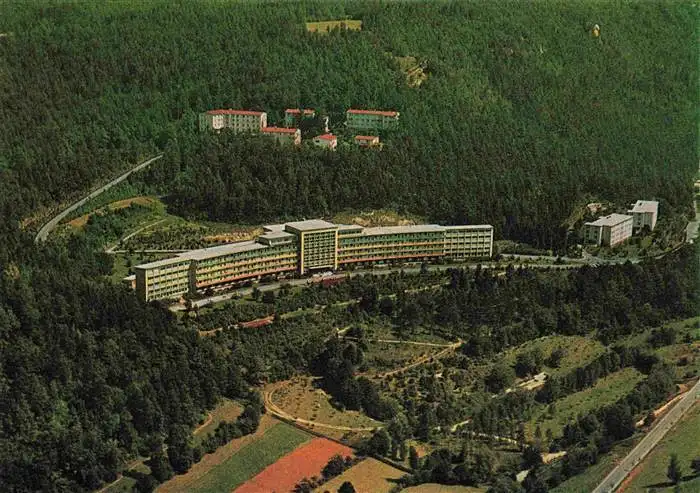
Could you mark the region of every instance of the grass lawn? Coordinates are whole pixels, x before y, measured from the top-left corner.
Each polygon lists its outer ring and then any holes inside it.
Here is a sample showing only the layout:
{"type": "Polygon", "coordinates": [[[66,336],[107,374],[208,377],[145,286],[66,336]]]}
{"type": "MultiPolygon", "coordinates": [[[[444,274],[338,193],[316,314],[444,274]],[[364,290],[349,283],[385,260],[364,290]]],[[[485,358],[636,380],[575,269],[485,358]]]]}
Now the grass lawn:
{"type": "Polygon", "coordinates": [[[635,438],[631,438],[617,444],[610,453],[600,457],[598,463],[589,468],[583,473],[568,479],[557,487],[551,490],[550,493],[590,493],[607,475],[613,468],[615,464],[625,456],[633,448],[637,441],[635,438]]]}
{"type": "Polygon", "coordinates": [[[599,380],[594,386],[579,392],[574,393],[556,401],[556,412],[550,416],[546,406],[541,406],[527,425],[528,434],[532,437],[538,422],[544,437],[547,429],[551,429],[554,437],[559,436],[568,420],[574,418],[580,414],[584,414],[614,402],[631,391],[636,384],[643,379],[644,375],[634,368],[626,368],[599,380]]]}
{"type": "Polygon", "coordinates": [[[136,253],[132,255],[120,254],[113,255],[114,261],[112,269],[112,273],[109,277],[110,280],[115,283],[121,283],[124,277],[128,276],[130,267],[173,256],[169,254],[140,254],[136,253]]]}
{"type": "Polygon", "coordinates": [[[230,491],[254,476],[271,464],[313,437],[285,423],[278,423],[270,428],[257,440],[240,449],[224,462],[211,469],[195,483],[189,486],[188,491],[195,492],[213,492],[230,491]]]}
{"type": "MultiPolygon", "coordinates": [[[[691,475],[690,462],[693,458],[700,457],[700,439],[698,439],[698,431],[700,431],[700,404],[696,403],[687,413],[685,417],[663,438],[646,458],[640,467],[641,471],[632,473],[632,478],[624,492],[629,493],[645,493],[651,486],[657,492],[673,491],[673,487],[668,481],[666,474],[671,453],[677,453],[682,472],[687,477],[691,475]]],[[[695,477],[682,483],[682,491],[700,491],[700,477],[695,477]]]]}

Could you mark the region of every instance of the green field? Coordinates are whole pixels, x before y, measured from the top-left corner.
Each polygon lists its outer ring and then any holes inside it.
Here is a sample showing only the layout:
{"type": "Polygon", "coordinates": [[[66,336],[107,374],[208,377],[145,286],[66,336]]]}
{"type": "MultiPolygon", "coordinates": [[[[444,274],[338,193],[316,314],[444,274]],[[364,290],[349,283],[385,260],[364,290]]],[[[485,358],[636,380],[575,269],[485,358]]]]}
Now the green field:
{"type": "Polygon", "coordinates": [[[188,491],[205,493],[206,492],[215,493],[232,490],[254,476],[261,471],[311,438],[311,436],[287,424],[280,423],[267,430],[260,439],[242,448],[223,463],[213,468],[194,485],[188,491]]]}
{"type": "Polygon", "coordinates": [[[317,33],[326,33],[334,29],[347,29],[357,31],[361,30],[362,26],[362,20],[342,19],[344,20],[323,21],[309,22],[305,23],[307,31],[317,33]]]}
{"type": "Polygon", "coordinates": [[[673,492],[673,486],[669,484],[666,474],[671,453],[677,453],[682,471],[686,480],[681,485],[681,491],[695,492],[700,491],[700,477],[691,477],[690,460],[700,456],[700,441],[697,436],[700,429],[700,404],[696,404],[686,415],[666,436],[653,450],[643,463],[641,472],[633,478],[625,491],[629,493],[644,493],[653,487],[656,492],[673,492]]]}
{"type": "Polygon", "coordinates": [[[546,434],[546,429],[551,429],[554,436],[559,436],[563,428],[570,419],[575,419],[577,415],[586,413],[615,402],[633,389],[636,384],[644,378],[643,374],[633,368],[625,368],[598,381],[594,386],[579,392],[574,393],[556,401],[556,410],[553,415],[549,415],[547,408],[543,406],[540,412],[536,414],[527,426],[530,433],[534,432],[535,428],[539,422],[542,433],[546,434]]]}
{"type": "Polygon", "coordinates": [[[558,348],[562,348],[567,352],[562,359],[558,368],[549,368],[543,365],[543,370],[550,375],[554,375],[562,373],[566,373],[574,369],[585,365],[593,360],[605,350],[604,346],[598,341],[592,338],[579,336],[564,336],[556,335],[541,338],[527,342],[511,350],[507,351],[500,361],[510,365],[514,364],[518,355],[536,349],[540,350],[545,359],[548,358],[552,351],[558,348]]]}

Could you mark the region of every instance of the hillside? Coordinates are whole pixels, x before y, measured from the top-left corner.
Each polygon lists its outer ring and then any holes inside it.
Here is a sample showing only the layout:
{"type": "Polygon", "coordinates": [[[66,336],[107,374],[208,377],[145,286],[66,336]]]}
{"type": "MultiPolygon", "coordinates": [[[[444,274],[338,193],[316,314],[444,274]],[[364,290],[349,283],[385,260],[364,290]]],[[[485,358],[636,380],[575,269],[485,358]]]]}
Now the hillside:
{"type": "MultiPolygon", "coordinates": [[[[622,207],[636,198],[659,199],[662,220],[688,212],[697,164],[697,8],[685,3],[513,2],[223,2],[214,0],[89,2],[0,0],[0,465],[0,491],[93,491],[116,479],[135,459],[148,457],[153,476],[132,477],[144,491],[173,473],[181,473],[220,445],[257,429],[263,401],[253,389],[266,380],[284,380],[352,357],[328,338],[340,327],[369,323],[410,335],[446,334],[464,339],[464,350],[478,356],[559,331],[582,336],[592,330],[606,343],[643,328],[697,312],[697,249],[687,246],[657,261],[586,268],[571,273],[507,269],[505,274],[463,270],[442,280],[425,275],[359,278],[327,289],[322,285],[249,300],[180,320],[159,303],[142,304],[128,288],[110,282],[115,259],[101,250],[165,202],[173,228],[194,229],[189,219],[251,224],[379,209],[424,221],[493,223],[497,236],[548,248],[560,246],[565,237],[561,224],[587,197],[622,207]],[[257,138],[198,132],[197,114],[207,109],[225,107],[265,110],[276,124],[285,108],[300,106],[327,114],[342,142],[335,154],[312,148],[288,149],[257,138]],[[61,235],[38,247],[30,234],[50,212],[142,159],[162,152],[164,159],[91,205],[107,209],[128,194],[160,197],[154,208],[134,206],[110,214],[93,214],[85,232],[61,235]],[[344,144],[353,135],[341,127],[348,107],[394,109],[402,113],[399,129],[381,133],[383,149],[364,152],[344,144]],[[194,443],[191,432],[223,398],[241,401],[242,415],[194,443]],[[251,333],[233,328],[202,339],[196,334],[271,314],[275,310],[296,313],[251,333]],[[328,19],[362,20],[362,31],[307,32],[305,22],[328,19]],[[427,78],[417,87],[409,87],[397,57],[415,57],[427,78]],[[599,38],[590,33],[594,23],[602,27],[599,38]],[[449,280],[450,286],[423,286],[449,280]]],[[[464,419],[450,397],[410,411],[414,426],[423,415],[422,437],[430,438],[435,406],[444,426],[464,419]]],[[[386,417],[399,409],[358,378],[371,391],[362,406],[386,417]]],[[[517,422],[494,419],[488,404],[478,421],[484,432],[517,422]]],[[[478,394],[499,413],[502,400],[478,394]]],[[[444,377],[416,381],[441,389],[444,377]]]]}
{"type": "MultiPolygon", "coordinates": [[[[373,3],[261,4],[123,2],[109,5],[65,3],[48,5],[3,3],[0,32],[13,33],[0,39],[3,68],[0,79],[0,166],[3,216],[19,218],[89,186],[141,156],[165,149],[168,154],[149,179],[168,193],[176,182],[174,202],[199,204],[180,208],[182,213],[218,217],[230,214],[241,204],[219,204],[218,198],[234,194],[247,200],[247,220],[254,222],[285,214],[306,215],[337,213],[341,206],[363,207],[370,196],[372,205],[392,206],[442,222],[492,222],[500,235],[548,247],[562,242],[563,234],[558,225],[567,217],[576,198],[591,195],[623,205],[639,197],[660,199],[663,212],[685,211],[690,203],[692,174],[696,166],[697,134],[695,99],[697,81],[696,9],[684,3],[508,3],[400,3],[378,6],[373,3]],[[379,156],[357,156],[348,149],[329,160],[312,154],[264,159],[236,160],[218,157],[218,145],[195,132],[197,112],[216,107],[237,107],[267,110],[271,121],[279,119],[285,107],[315,107],[339,124],[347,107],[390,108],[401,111],[401,129],[386,137],[390,145],[379,156]],[[429,77],[419,88],[407,87],[405,76],[385,52],[426,60],[429,77]],[[363,20],[363,29],[319,35],[305,32],[304,21],[346,17],[363,20]],[[593,24],[601,25],[600,38],[590,34],[593,24]],[[200,185],[207,179],[214,180],[203,192],[200,185]],[[204,194],[215,199],[199,205],[204,194]]],[[[234,139],[223,155],[248,152],[247,144],[234,139]]],[[[261,144],[258,155],[272,152],[261,144]]]]}

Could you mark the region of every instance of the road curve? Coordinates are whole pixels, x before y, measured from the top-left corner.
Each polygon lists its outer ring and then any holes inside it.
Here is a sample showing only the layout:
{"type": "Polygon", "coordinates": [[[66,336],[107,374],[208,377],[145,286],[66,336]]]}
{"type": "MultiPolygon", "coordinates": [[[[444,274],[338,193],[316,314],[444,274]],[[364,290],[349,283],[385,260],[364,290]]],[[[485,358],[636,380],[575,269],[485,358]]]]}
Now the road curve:
{"type": "Polygon", "coordinates": [[[616,490],[617,488],[629,474],[646,456],[666,434],[692,406],[700,396],[700,381],[699,379],[682,400],[673,407],[647,434],[642,440],[595,489],[592,493],[610,493],[616,490]]]}
{"type": "Polygon", "coordinates": [[[54,230],[61,221],[72,212],[93,198],[98,196],[110,188],[126,179],[133,173],[139,171],[158,159],[162,158],[162,154],[143,162],[106,184],[90,193],[90,194],[74,203],[55,216],[42,226],[35,238],[35,243],[44,242],[47,238],[49,233],[54,230]]]}

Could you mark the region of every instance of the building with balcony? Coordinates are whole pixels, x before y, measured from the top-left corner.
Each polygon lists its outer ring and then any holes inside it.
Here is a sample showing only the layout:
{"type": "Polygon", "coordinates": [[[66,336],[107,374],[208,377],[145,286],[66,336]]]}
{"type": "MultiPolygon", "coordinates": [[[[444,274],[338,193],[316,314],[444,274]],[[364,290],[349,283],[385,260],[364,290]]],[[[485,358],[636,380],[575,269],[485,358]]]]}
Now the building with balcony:
{"type": "Polygon", "coordinates": [[[174,257],[136,266],[135,271],[136,293],[145,301],[161,299],[179,299],[188,294],[202,293],[269,275],[307,274],[316,271],[334,271],[347,266],[397,262],[428,261],[440,258],[458,260],[473,258],[487,258],[492,256],[493,228],[489,225],[469,225],[455,226],[421,225],[367,228],[357,225],[339,225],[321,220],[307,220],[263,227],[265,232],[254,240],[234,243],[186,252],[174,257]]]}
{"type": "Polygon", "coordinates": [[[313,138],[313,144],[319,147],[334,151],[337,147],[337,137],[332,134],[328,133],[317,136],[313,138]]]}
{"type": "Polygon", "coordinates": [[[399,119],[399,113],[395,111],[365,110],[350,109],[346,113],[346,121],[345,123],[348,128],[361,130],[368,129],[392,129],[398,127],[399,119]]]}
{"type": "Polygon", "coordinates": [[[302,119],[307,118],[314,118],[316,114],[314,109],[285,109],[284,123],[286,127],[293,127],[298,126],[302,119]]]}
{"type": "Polygon", "coordinates": [[[650,231],[654,230],[656,224],[658,212],[658,202],[654,201],[638,200],[627,213],[633,217],[633,232],[640,232],[644,227],[648,227],[650,231]]]}
{"type": "Polygon", "coordinates": [[[592,243],[596,245],[610,246],[614,246],[626,240],[632,236],[633,226],[633,217],[628,215],[616,214],[611,214],[592,222],[588,222],[584,224],[583,233],[583,238],[586,243],[592,243]]]}
{"type": "Polygon", "coordinates": [[[282,144],[301,145],[301,133],[300,129],[296,128],[268,127],[266,127],[261,129],[261,134],[270,136],[282,144]]]}
{"type": "Polygon", "coordinates": [[[264,112],[245,110],[223,109],[217,109],[204,112],[199,115],[199,126],[200,130],[210,130],[219,131],[223,129],[230,129],[237,133],[247,132],[252,133],[257,133],[267,126],[267,114],[264,112]]]}

